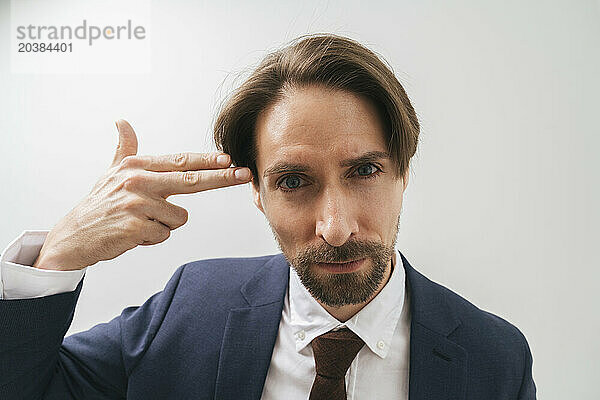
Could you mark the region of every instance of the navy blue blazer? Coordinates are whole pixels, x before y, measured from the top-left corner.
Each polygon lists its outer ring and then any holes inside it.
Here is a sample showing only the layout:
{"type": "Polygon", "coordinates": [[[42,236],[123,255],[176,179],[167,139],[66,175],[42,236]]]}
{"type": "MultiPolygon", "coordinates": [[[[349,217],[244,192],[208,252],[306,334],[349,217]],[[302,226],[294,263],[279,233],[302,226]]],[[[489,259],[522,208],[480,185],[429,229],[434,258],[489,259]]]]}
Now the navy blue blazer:
{"type": "MultiPolygon", "coordinates": [[[[144,399],[260,399],[277,335],[289,274],[289,265],[282,253],[262,257],[210,259],[192,262],[179,267],[161,292],[154,294],[142,306],[126,307],[118,317],[80,333],[63,338],[71,323],[84,278],[74,291],[38,298],[18,300],[0,300],[0,399],[144,399]]],[[[499,317],[478,308],[463,298],[418,273],[401,254],[409,287],[411,311],[409,400],[483,400],[536,399],[536,389],[532,376],[532,357],[526,338],[516,327],[499,317]]]]}

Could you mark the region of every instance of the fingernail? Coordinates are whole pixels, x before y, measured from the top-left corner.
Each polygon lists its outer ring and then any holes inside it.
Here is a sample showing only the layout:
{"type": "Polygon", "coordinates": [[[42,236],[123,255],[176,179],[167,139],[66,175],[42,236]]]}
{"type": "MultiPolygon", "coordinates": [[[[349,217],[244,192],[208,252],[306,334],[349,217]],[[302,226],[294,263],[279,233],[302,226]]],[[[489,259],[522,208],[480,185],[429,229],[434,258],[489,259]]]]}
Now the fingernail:
{"type": "Polygon", "coordinates": [[[225,166],[229,166],[230,163],[228,154],[227,155],[222,154],[217,157],[217,163],[222,166],[227,167],[225,166]]]}
{"type": "Polygon", "coordinates": [[[237,180],[244,181],[249,179],[250,177],[250,173],[249,169],[245,168],[243,168],[235,170],[234,174],[237,180]]]}

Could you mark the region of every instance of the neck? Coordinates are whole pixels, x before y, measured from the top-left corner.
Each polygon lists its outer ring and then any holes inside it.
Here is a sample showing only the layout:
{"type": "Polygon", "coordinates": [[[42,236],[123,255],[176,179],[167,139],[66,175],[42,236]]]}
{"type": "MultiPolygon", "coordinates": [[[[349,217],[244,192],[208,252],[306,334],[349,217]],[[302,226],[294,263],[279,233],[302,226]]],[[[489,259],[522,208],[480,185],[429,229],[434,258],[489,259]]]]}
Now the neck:
{"type": "Polygon", "coordinates": [[[393,261],[395,257],[392,257],[388,263],[384,274],[384,278],[379,286],[372,296],[364,302],[359,304],[352,304],[336,307],[329,306],[317,300],[322,307],[331,315],[341,322],[345,322],[351,318],[362,309],[371,301],[372,301],[388,282],[394,267],[394,263],[393,261]]]}

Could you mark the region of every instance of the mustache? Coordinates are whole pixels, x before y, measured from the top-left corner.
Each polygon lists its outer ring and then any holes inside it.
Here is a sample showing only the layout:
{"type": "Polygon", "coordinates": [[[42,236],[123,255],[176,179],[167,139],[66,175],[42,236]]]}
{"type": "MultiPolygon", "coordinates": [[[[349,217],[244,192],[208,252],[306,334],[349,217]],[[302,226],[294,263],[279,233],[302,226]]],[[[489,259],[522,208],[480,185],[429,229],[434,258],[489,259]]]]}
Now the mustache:
{"type": "Polygon", "coordinates": [[[343,245],[338,247],[332,246],[326,244],[310,247],[304,250],[295,257],[297,262],[302,265],[318,263],[342,263],[357,260],[377,254],[387,253],[388,250],[386,246],[379,242],[373,241],[354,241],[347,242],[343,245]]]}

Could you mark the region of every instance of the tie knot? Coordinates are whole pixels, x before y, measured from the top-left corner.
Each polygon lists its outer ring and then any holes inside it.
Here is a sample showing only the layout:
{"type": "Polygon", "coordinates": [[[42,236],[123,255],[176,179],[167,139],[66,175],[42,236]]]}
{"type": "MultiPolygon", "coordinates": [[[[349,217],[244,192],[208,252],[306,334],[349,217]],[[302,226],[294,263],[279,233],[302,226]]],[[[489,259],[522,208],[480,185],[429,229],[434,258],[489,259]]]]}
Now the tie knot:
{"type": "Polygon", "coordinates": [[[364,341],[353,332],[347,328],[343,328],[337,331],[330,331],[317,337],[311,342],[314,354],[317,375],[329,378],[344,378],[349,367],[356,355],[364,345],[364,341]]]}

